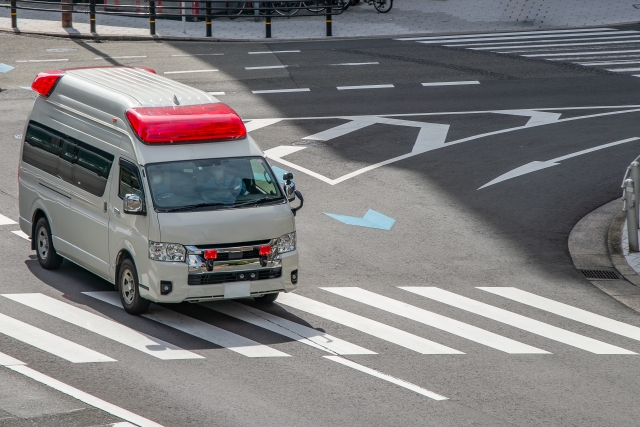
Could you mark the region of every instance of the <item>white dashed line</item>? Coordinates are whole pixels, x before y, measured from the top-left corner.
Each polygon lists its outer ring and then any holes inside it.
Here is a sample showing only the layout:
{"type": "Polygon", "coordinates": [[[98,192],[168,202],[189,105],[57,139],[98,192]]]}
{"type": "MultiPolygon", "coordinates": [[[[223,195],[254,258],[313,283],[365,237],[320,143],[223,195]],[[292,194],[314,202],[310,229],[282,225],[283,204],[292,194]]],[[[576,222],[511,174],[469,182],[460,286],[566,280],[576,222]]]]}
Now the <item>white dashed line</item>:
{"type": "Polygon", "coordinates": [[[95,57],[94,60],[99,60],[118,59],[129,59],[144,58],[148,57],[145,55],[141,55],[143,56],[109,56],[99,57],[95,57]]]}
{"type": "Polygon", "coordinates": [[[49,62],[65,62],[70,60],[68,59],[47,59],[45,60],[18,60],[15,62],[20,63],[30,63],[49,62]]]}
{"type": "Polygon", "coordinates": [[[283,93],[304,92],[308,92],[311,90],[308,88],[298,88],[294,89],[289,89],[267,90],[256,90],[252,91],[252,93],[257,94],[262,94],[279,93],[283,93]]]}
{"type": "Polygon", "coordinates": [[[266,54],[285,53],[299,53],[302,51],[298,50],[290,50],[286,51],[268,51],[252,52],[248,52],[248,54],[266,54]]]}
{"type": "Polygon", "coordinates": [[[206,54],[173,54],[170,56],[175,57],[182,57],[201,56],[222,56],[225,54],[223,53],[208,53],[206,54]]]}
{"type": "Polygon", "coordinates": [[[22,238],[27,240],[31,240],[30,236],[27,235],[27,234],[20,230],[16,230],[18,231],[10,231],[14,234],[22,238]]]}
{"type": "Polygon", "coordinates": [[[176,74],[195,73],[215,72],[220,71],[216,69],[206,69],[204,70],[192,70],[178,71],[174,71],[164,72],[164,74],[176,74]]]}
{"type": "Polygon", "coordinates": [[[480,82],[478,81],[455,81],[453,82],[438,82],[426,83],[422,83],[422,86],[440,86],[459,85],[471,85],[480,84],[480,82]]]}
{"type": "Polygon", "coordinates": [[[349,90],[368,89],[377,89],[388,88],[392,88],[396,87],[392,84],[386,84],[384,85],[371,85],[349,86],[345,86],[337,87],[338,90],[349,90]]]}
{"type": "Polygon", "coordinates": [[[379,62],[365,62],[361,63],[346,63],[328,64],[331,66],[351,66],[370,65],[379,65],[379,62]]]}
{"type": "Polygon", "coordinates": [[[249,67],[245,67],[245,70],[254,70],[273,69],[281,69],[286,68],[289,66],[287,65],[279,65],[277,66],[267,66],[249,67]]]}

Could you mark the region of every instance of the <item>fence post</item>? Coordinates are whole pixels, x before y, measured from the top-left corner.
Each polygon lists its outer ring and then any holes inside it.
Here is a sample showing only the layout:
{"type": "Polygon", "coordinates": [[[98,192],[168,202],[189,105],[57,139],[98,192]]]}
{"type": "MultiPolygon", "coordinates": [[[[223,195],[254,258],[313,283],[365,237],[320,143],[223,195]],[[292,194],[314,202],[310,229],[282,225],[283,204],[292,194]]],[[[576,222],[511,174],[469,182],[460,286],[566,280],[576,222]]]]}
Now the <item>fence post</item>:
{"type": "Polygon", "coordinates": [[[156,30],[155,19],[156,17],[155,2],[154,0],[150,0],[149,3],[149,19],[150,31],[150,35],[155,36],[156,34],[156,30]]]}
{"type": "Polygon", "coordinates": [[[10,4],[11,8],[10,10],[11,18],[11,24],[12,28],[17,30],[18,25],[17,24],[17,9],[16,0],[11,0],[10,4]]]}
{"type": "Polygon", "coordinates": [[[210,1],[206,1],[205,5],[205,9],[206,33],[206,37],[212,37],[212,21],[211,23],[212,18],[211,16],[212,14],[211,3],[210,1]]]}
{"type": "Polygon", "coordinates": [[[630,164],[629,170],[630,168],[630,173],[629,177],[633,180],[634,184],[634,195],[636,201],[640,200],[640,185],[635,185],[635,183],[640,183],[640,162],[635,161],[630,164]]]}
{"type": "Polygon", "coordinates": [[[90,0],[90,31],[92,34],[96,34],[96,19],[95,15],[96,9],[96,0],[90,0]]]}
{"type": "Polygon", "coordinates": [[[271,38],[272,35],[271,30],[271,8],[273,4],[274,3],[262,3],[267,6],[265,23],[266,27],[266,38],[271,38]]]}
{"type": "Polygon", "coordinates": [[[326,8],[326,36],[328,37],[332,36],[332,13],[331,15],[332,9],[333,1],[329,1],[329,7],[326,8]]]}
{"type": "MultiPolygon", "coordinates": [[[[72,28],[73,20],[72,16],[72,12],[62,12],[62,28],[72,28]]],[[[73,0],[61,0],[61,7],[63,11],[73,11],[73,0]]]]}
{"type": "Polygon", "coordinates": [[[636,201],[634,193],[634,181],[631,179],[626,179],[623,184],[624,190],[624,209],[626,212],[627,225],[629,248],[629,252],[640,252],[638,233],[638,217],[636,201]]]}

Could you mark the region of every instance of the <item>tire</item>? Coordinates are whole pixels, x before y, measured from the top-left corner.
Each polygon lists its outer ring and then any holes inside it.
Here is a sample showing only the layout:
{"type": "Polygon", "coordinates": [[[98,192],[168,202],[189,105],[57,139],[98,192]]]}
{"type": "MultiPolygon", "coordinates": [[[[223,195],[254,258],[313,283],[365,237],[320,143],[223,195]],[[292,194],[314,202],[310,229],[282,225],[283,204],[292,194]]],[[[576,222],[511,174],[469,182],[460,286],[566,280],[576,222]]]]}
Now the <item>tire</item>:
{"type": "Polygon", "coordinates": [[[258,297],[254,297],[254,300],[259,304],[270,304],[274,302],[277,298],[279,294],[277,291],[276,293],[272,293],[263,295],[258,297]]]}
{"type": "Polygon", "coordinates": [[[60,255],[58,255],[53,245],[51,232],[49,224],[46,218],[40,218],[36,224],[34,237],[38,261],[43,268],[49,270],[54,270],[60,267],[63,259],[60,255]]]}
{"type": "Polygon", "coordinates": [[[139,289],[138,277],[136,268],[133,262],[129,259],[125,259],[120,266],[118,276],[118,288],[122,305],[125,310],[130,314],[136,315],[147,312],[151,302],[145,299],[140,296],[139,289]]]}
{"type": "Polygon", "coordinates": [[[377,11],[381,13],[386,13],[390,11],[393,5],[393,0],[374,0],[374,6],[377,11]]]}

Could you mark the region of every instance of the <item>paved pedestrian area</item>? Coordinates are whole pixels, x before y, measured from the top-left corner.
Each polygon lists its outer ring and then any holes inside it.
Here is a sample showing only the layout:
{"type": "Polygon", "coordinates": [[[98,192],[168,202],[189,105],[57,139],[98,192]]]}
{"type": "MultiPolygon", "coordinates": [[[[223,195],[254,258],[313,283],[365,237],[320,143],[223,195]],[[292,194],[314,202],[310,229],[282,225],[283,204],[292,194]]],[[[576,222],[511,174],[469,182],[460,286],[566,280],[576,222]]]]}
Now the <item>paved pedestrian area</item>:
{"type": "MultiPolygon", "coordinates": [[[[576,27],[620,24],[640,21],[640,10],[632,6],[639,0],[396,0],[391,12],[387,14],[377,13],[373,7],[362,3],[352,7],[342,15],[334,17],[334,37],[386,36],[433,33],[470,32],[576,27]]],[[[74,13],[74,29],[61,29],[59,13],[18,10],[18,27],[21,31],[60,34],[72,33],[90,35],[88,15],[74,13]]],[[[274,19],[273,27],[273,39],[297,39],[320,38],[325,36],[324,16],[274,19]]],[[[254,22],[254,18],[244,18],[233,20],[222,18],[213,21],[213,38],[249,40],[265,38],[265,22],[254,22]]],[[[149,24],[146,19],[125,17],[97,15],[97,33],[101,35],[149,36],[149,24]]],[[[205,37],[205,22],[188,22],[183,29],[183,22],[172,20],[157,20],[157,35],[164,37],[205,37]]],[[[9,9],[0,7],[0,29],[11,30],[9,9]]],[[[9,5],[8,0],[0,0],[0,5],[9,5]]]]}

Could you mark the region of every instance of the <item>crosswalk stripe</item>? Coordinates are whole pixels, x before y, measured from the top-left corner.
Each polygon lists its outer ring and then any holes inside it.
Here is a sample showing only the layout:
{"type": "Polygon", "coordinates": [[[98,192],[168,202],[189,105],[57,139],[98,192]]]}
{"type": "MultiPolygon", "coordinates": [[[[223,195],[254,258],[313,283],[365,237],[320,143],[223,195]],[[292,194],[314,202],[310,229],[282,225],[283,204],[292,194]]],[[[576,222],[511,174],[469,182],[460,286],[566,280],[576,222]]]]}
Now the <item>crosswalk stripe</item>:
{"type": "Polygon", "coordinates": [[[629,338],[640,341],[640,327],[638,327],[615,320],[566,304],[562,303],[525,291],[511,287],[479,287],[477,288],[518,302],[533,307],[579,322],[623,336],[629,338]]]}
{"type": "Polygon", "coordinates": [[[218,301],[214,302],[201,303],[201,305],[229,316],[268,330],[287,337],[302,343],[334,354],[342,355],[365,354],[375,354],[377,353],[319,331],[257,309],[245,305],[230,301],[218,301]]]}
{"type": "Polygon", "coordinates": [[[334,288],[320,288],[333,293],[357,301],[424,324],[490,347],[511,354],[551,354],[548,352],[519,342],[482,329],[420,308],[356,287],[336,287],[334,288]]]}
{"type": "Polygon", "coordinates": [[[18,224],[15,221],[1,214],[0,215],[0,225],[9,225],[18,224]]]}
{"type": "Polygon", "coordinates": [[[631,351],[571,332],[512,312],[462,296],[436,287],[400,287],[400,288],[419,295],[471,312],[550,339],[597,354],[638,354],[631,351]]]}
{"type": "Polygon", "coordinates": [[[607,71],[614,72],[636,72],[640,71],[640,68],[636,67],[632,68],[621,68],[611,69],[607,69],[607,71]]]}
{"type": "MultiPolygon", "coordinates": [[[[447,45],[445,46],[462,47],[487,46],[514,45],[524,45],[528,43],[552,43],[584,41],[602,41],[607,40],[630,39],[635,39],[639,37],[638,35],[610,36],[608,35],[605,37],[601,36],[597,37],[584,37],[569,39],[555,39],[535,40],[531,40],[511,42],[496,42],[488,43],[484,42],[480,43],[469,43],[459,44],[456,41],[456,45],[447,45]]],[[[635,35],[639,32],[633,31],[635,35]]]]}
{"type": "Polygon", "coordinates": [[[382,323],[370,319],[293,293],[281,293],[278,299],[278,303],[292,307],[349,327],[373,336],[412,350],[422,354],[464,354],[464,353],[446,346],[428,340],[382,323]]]}
{"type": "MultiPolygon", "coordinates": [[[[508,45],[486,47],[468,48],[466,49],[475,50],[488,50],[495,49],[493,50],[516,49],[525,49],[540,48],[559,47],[582,46],[606,45],[615,44],[635,44],[639,42],[636,40],[629,41],[617,41],[597,42],[575,43],[549,44],[545,44],[517,46],[506,46],[508,45]]],[[[443,45],[449,47],[455,47],[455,45],[443,45]]]]}
{"type": "Polygon", "coordinates": [[[115,360],[107,356],[58,336],[23,322],[0,313],[0,333],[4,334],[13,338],[74,363],[111,362],[115,362],[115,360]]]}
{"type": "Polygon", "coordinates": [[[435,40],[436,39],[451,39],[475,37],[499,37],[509,35],[520,36],[518,35],[539,34],[564,34],[573,33],[596,32],[619,32],[614,28],[591,28],[589,29],[559,30],[534,31],[522,32],[519,31],[515,32],[487,33],[446,36],[428,36],[404,38],[396,38],[393,40],[404,41],[435,40]]]}
{"type": "Polygon", "coordinates": [[[8,355],[1,352],[0,353],[0,366],[24,365],[26,365],[27,364],[23,362],[8,355]]]}
{"type": "Polygon", "coordinates": [[[92,332],[162,360],[187,359],[200,359],[204,357],[146,334],[141,333],[114,321],[89,312],[80,308],[39,293],[23,294],[2,294],[7,298],[92,332]]]}
{"type": "Polygon", "coordinates": [[[384,380],[408,389],[435,400],[447,400],[448,398],[403,380],[382,373],[347,359],[337,356],[323,356],[327,359],[341,364],[384,380]]]}
{"type": "MultiPolygon", "coordinates": [[[[526,57],[548,57],[569,56],[592,55],[619,54],[617,53],[636,53],[640,52],[640,50],[616,50],[614,51],[594,51],[566,53],[567,52],[559,53],[550,53],[536,54],[520,55],[526,57]]],[[[511,52],[497,52],[500,53],[513,53],[511,52]]]]}
{"type": "MultiPolygon", "coordinates": [[[[501,37],[497,37],[485,38],[487,37],[449,40],[419,41],[417,43],[426,44],[460,43],[475,42],[492,42],[496,41],[519,40],[527,39],[531,42],[535,42],[535,39],[552,39],[549,41],[554,41],[553,38],[572,37],[586,37],[590,36],[609,37],[617,36],[621,34],[638,34],[638,31],[616,31],[614,32],[609,32],[605,33],[601,32],[589,32],[572,34],[568,34],[538,35],[538,32],[534,35],[501,37]]],[[[518,42],[521,43],[526,43],[529,41],[518,42]]],[[[579,39],[568,39],[571,40],[581,40],[579,39]]],[[[563,40],[555,40],[559,42],[563,40]]]]}
{"type": "Polygon", "coordinates": [[[613,61],[605,62],[607,61],[592,62],[588,62],[584,63],[580,62],[574,62],[580,65],[587,66],[596,66],[615,65],[636,64],[640,63],[640,60],[626,60],[624,61],[613,61]]]}
{"type": "MultiPolygon", "coordinates": [[[[212,325],[154,304],[149,312],[141,316],[186,333],[248,357],[289,357],[290,355],[262,344],[212,325]]],[[[117,292],[109,291],[105,292],[83,292],[84,294],[110,304],[117,307],[122,308],[120,300],[117,292]]]]}

